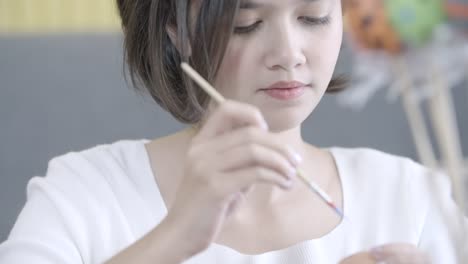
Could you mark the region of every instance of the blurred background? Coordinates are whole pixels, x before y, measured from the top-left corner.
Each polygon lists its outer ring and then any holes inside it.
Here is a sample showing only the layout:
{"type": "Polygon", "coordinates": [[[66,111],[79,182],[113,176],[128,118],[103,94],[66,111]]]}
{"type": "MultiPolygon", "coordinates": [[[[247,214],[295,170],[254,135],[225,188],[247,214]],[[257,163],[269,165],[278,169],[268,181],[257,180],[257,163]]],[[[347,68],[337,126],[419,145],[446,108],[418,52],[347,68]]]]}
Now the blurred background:
{"type": "MultiPolygon", "coordinates": [[[[0,241],[5,240],[25,201],[26,184],[31,177],[44,175],[48,162],[52,157],[123,139],[155,138],[174,132],[183,127],[149,99],[135,93],[125,81],[122,56],[122,33],[113,0],[0,0],[0,241]]],[[[444,5],[455,1],[435,1],[431,9],[411,4],[415,1],[392,1],[392,6],[381,5],[385,12],[368,3],[384,2],[375,0],[353,1],[362,4],[351,8],[347,15],[346,36],[336,73],[351,76],[351,87],[342,95],[327,95],[304,125],[303,134],[307,141],[321,146],[370,147],[394,154],[406,156],[424,163],[416,143],[420,130],[414,128],[414,109],[420,109],[420,116],[427,125],[427,134],[437,160],[444,160],[440,137],[453,134],[439,133],[428,125],[435,120],[442,123],[442,127],[454,127],[449,123],[433,116],[444,104],[431,103],[431,98],[439,98],[437,93],[425,92],[433,81],[427,81],[424,74],[413,72],[415,65],[422,65],[420,57],[446,44],[432,38],[433,29],[443,24],[459,42],[460,53],[466,47],[464,13],[457,11],[456,25],[447,22],[451,16],[444,5]],[[423,20],[425,29],[415,27],[414,32],[398,32],[398,23],[392,24],[398,40],[380,38],[383,33],[371,29],[375,23],[387,23],[393,19],[407,25],[423,20]],[[396,76],[392,70],[396,65],[407,65],[396,76]],[[408,100],[404,99],[408,90],[418,91],[408,100]],[[432,12],[428,23],[426,16],[420,18],[421,10],[426,14],[432,12]],[[369,61],[380,61],[378,67],[369,61]]],[[[468,74],[467,70],[448,80],[442,81],[438,89],[443,89],[450,95],[449,108],[454,110],[452,117],[457,121],[457,152],[468,153],[468,103],[468,84],[465,79],[468,74]]],[[[458,55],[463,60],[451,63],[448,53],[438,52],[443,55],[435,58],[436,62],[447,62],[458,69],[467,69],[465,57],[458,55]]],[[[451,68],[438,67],[442,77],[448,76],[451,68]]]]}

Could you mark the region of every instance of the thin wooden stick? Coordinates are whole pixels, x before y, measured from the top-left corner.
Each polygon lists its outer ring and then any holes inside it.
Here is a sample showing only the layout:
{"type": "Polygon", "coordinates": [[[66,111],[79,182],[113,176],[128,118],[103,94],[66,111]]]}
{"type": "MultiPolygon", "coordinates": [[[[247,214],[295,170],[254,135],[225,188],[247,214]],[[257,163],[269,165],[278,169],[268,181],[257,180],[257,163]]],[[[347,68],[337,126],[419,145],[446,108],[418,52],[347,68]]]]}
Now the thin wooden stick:
{"type": "MultiPolygon", "coordinates": [[[[465,184],[463,172],[464,162],[464,158],[462,153],[453,99],[446,81],[443,77],[435,62],[431,61],[434,92],[429,99],[429,110],[436,136],[444,162],[445,169],[451,181],[455,199],[462,212],[466,212],[465,201],[465,184]]],[[[466,241],[467,235],[466,231],[463,227],[465,222],[464,218],[464,214],[459,214],[458,223],[462,230],[458,230],[458,238],[455,243],[457,247],[458,259],[460,261],[466,260],[466,254],[464,246],[464,241],[466,241]]]]}
{"type": "MultiPolygon", "coordinates": [[[[454,126],[454,118],[453,105],[447,96],[447,90],[438,71],[433,67],[433,71],[434,84],[437,89],[436,93],[432,95],[429,101],[430,105],[430,112],[437,138],[441,147],[442,154],[448,161],[448,174],[451,178],[455,194],[455,199],[464,212],[463,189],[460,189],[461,180],[459,176],[460,170],[459,171],[458,161],[460,157],[459,142],[455,139],[458,135],[454,126]]],[[[426,126],[422,117],[422,113],[418,106],[413,104],[409,98],[409,90],[411,87],[411,82],[406,64],[402,58],[398,58],[396,64],[400,76],[404,79],[406,87],[402,92],[404,106],[413,131],[413,135],[423,164],[433,169],[437,169],[435,156],[428,134],[426,126]]],[[[448,214],[444,211],[444,207],[435,181],[431,177],[430,182],[430,187],[436,197],[437,206],[442,214],[446,224],[453,223],[448,214]]],[[[466,233],[463,228],[460,240],[459,231],[450,230],[449,234],[454,240],[456,246],[460,247],[465,239],[466,233]]],[[[467,259],[463,257],[464,252],[463,248],[457,248],[457,259],[461,261],[467,259]]],[[[460,214],[459,223],[463,223],[463,214],[460,214]]]]}
{"type": "Polygon", "coordinates": [[[408,73],[408,67],[403,57],[395,58],[395,67],[398,74],[402,79],[404,87],[401,88],[401,92],[402,104],[404,108],[408,122],[420,161],[424,165],[433,169],[437,168],[438,164],[429,135],[428,129],[425,124],[422,112],[419,106],[412,101],[412,82],[408,73]]]}
{"type": "Polygon", "coordinates": [[[459,130],[457,124],[456,115],[452,96],[448,87],[442,77],[440,72],[433,62],[433,77],[434,93],[429,99],[429,107],[431,115],[430,114],[443,159],[445,163],[444,166],[452,182],[455,196],[455,199],[460,207],[465,211],[464,188],[463,174],[464,164],[464,159],[461,148],[459,130]]]}
{"type": "Polygon", "coordinates": [[[327,203],[327,205],[333,209],[341,218],[344,218],[344,214],[342,210],[337,207],[336,205],[326,192],[325,192],[314,182],[305,177],[301,170],[297,169],[297,175],[305,184],[311,188],[311,190],[315,192],[323,201],[327,203]]]}
{"type": "MultiPolygon", "coordinates": [[[[186,63],[182,63],[181,67],[186,74],[190,77],[206,92],[218,103],[223,103],[226,99],[220,94],[201,76],[189,65],[186,63]]],[[[331,208],[341,217],[339,218],[344,218],[344,214],[335,204],[326,192],[321,189],[318,185],[304,176],[302,172],[298,169],[296,173],[299,178],[309,187],[331,208]]]]}
{"type": "Polygon", "coordinates": [[[225,101],[224,97],[216,91],[216,89],[200,75],[189,65],[187,63],[183,62],[181,65],[182,68],[187,74],[190,77],[207,93],[219,104],[220,104],[225,101]]]}

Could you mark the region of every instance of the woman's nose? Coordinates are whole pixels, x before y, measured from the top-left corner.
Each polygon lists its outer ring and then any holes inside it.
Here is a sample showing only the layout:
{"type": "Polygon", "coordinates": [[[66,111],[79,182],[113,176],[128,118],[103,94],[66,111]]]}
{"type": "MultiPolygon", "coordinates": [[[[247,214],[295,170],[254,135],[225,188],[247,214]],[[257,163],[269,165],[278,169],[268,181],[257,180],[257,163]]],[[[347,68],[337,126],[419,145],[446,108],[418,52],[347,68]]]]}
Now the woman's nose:
{"type": "Polygon", "coordinates": [[[265,60],[266,65],[269,69],[274,70],[278,70],[291,71],[300,66],[306,63],[306,57],[303,51],[302,45],[303,37],[299,36],[299,32],[295,32],[289,28],[283,27],[282,29],[271,35],[275,36],[271,40],[271,41],[268,45],[265,60]]]}

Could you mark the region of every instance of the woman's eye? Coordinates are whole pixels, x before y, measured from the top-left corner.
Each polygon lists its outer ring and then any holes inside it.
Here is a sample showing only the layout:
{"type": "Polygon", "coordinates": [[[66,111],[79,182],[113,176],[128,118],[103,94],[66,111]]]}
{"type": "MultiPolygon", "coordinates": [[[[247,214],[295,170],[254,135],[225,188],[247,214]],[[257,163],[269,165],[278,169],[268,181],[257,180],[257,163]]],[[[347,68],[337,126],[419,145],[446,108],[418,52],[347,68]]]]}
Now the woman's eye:
{"type": "Polygon", "coordinates": [[[263,21],[258,21],[248,26],[236,27],[234,29],[234,33],[237,34],[245,34],[250,33],[256,30],[262,22],[263,21]]]}
{"type": "Polygon", "coordinates": [[[331,20],[330,16],[322,17],[314,17],[302,16],[298,18],[304,22],[304,23],[312,25],[325,25],[329,24],[331,20]]]}
{"type": "MultiPolygon", "coordinates": [[[[301,20],[306,24],[313,25],[326,25],[330,23],[330,16],[322,17],[316,17],[302,16],[298,18],[301,20]]],[[[251,33],[258,29],[262,22],[263,21],[259,21],[247,26],[239,26],[234,28],[234,34],[246,34],[251,33]]]]}

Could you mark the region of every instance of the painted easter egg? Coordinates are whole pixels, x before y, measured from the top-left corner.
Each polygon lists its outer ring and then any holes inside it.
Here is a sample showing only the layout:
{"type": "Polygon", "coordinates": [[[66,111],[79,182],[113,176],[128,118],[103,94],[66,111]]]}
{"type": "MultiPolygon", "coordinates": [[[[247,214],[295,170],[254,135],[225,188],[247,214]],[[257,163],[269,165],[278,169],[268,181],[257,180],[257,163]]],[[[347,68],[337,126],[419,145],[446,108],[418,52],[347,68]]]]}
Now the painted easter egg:
{"type": "Polygon", "coordinates": [[[445,18],[444,0],[388,0],[384,3],[392,24],[399,34],[401,38],[405,43],[418,46],[425,43],[431,39],[434,28],[444,22],[445,18]]]}
{"type": "Polygon", "coordinates": [[[343,2],[345,13],[346,28],[349,32],[352,40],[362,47],[367,49],[380,50],[384,50],[391,53],[398,53],[401,51],[402,47],[400,39],[397,33],[393,28],[387,15],[384,5],[383,0],[343,0],[343,2]]]}

